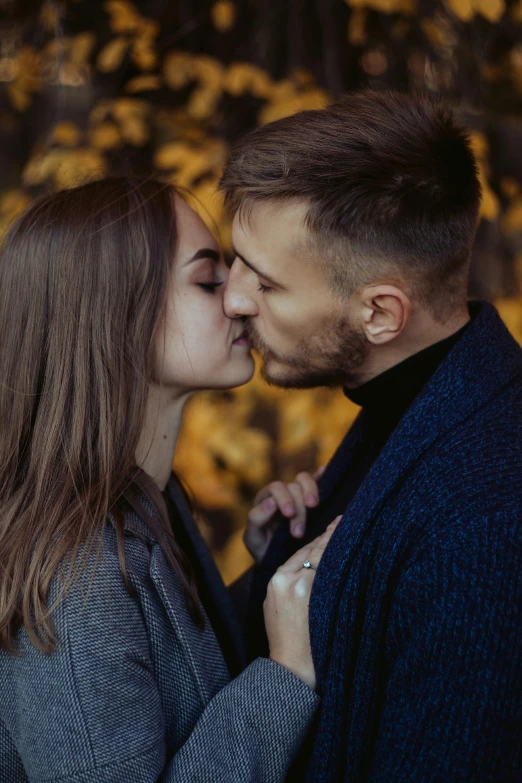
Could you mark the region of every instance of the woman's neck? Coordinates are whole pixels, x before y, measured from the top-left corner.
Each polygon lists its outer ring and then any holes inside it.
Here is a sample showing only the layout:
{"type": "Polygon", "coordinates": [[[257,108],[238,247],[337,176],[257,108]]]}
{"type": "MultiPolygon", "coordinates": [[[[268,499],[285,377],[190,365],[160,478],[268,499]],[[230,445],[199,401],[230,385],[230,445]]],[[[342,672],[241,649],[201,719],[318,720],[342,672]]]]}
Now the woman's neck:
{"type": "Polygon", "coordinates": [[[153,386],[150,390],[147,406],[145,420],[136,453],[136,462],[155,482],[161,491],[165,489],[171,474],[176,445],[181,426],[184,406],[190,395],[186,394],[182,396],[173,398],[172,390],[153,386]]]}

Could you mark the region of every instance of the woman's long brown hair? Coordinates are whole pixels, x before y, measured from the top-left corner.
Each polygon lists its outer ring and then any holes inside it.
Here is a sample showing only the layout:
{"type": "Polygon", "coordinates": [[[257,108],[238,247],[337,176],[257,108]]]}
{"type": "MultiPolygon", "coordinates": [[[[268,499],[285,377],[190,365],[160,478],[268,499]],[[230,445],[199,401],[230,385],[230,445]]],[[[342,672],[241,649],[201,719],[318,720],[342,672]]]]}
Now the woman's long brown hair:
{"type": "MultiPolygon", "coordinates": [[[[177,240],[173,187],[153,181],[113,178],[47,196],[31,206],[12,227],[5,240],[0,257],[0,649],[14,651],[16,634],[23,624],[34,646],[51,653],[56,644],[48,601],[50,583],[65,561],[67,575],[58,594],[61,599],[83,563],[80,551],[97,541],[111,511],[117,520],[118,544],[124,578],[123,524],[118,505],[137,472],[134,456],[143,424],[149,383],[153,377],[154,342],[165,310],[167,288],[177,240]]],[[[191,611],[198,617],[199,607],[194,581],[182,566],[182,557],[169,531],[161,530],[162,522],[148,520],[172,565],[184,582],[191,611]]]]}

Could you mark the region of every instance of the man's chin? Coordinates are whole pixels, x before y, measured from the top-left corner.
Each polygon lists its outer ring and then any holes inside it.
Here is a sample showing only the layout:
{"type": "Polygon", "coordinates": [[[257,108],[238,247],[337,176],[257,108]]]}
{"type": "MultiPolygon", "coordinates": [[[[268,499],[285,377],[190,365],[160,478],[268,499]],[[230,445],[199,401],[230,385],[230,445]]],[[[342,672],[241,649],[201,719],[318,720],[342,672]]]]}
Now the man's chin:
{"type": "Polygon", "coordinates": [[[309,389],[327,386],[330,388],[341,386],[342,382],[338,379],[333,379],[323,372],[318,371],[313,372],[308,368],[300,368],[289,366],[272,358],[262,360],[264,361],[261,367],[261,376],[269,385],[286,389],[309,389]]]}

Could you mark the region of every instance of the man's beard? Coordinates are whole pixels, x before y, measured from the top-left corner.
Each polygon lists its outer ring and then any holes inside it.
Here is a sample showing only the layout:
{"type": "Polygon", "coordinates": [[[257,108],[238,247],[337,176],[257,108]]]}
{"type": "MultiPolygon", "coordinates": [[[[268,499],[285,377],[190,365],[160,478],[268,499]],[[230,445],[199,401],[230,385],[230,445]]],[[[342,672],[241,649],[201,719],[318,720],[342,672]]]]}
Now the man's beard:
{"type": "Polygon", "coordinates": [[[320,387],[354,386],[358,384],[361,370],[368,353],[369,345],[363,333],[359,332],[346,318],[332,318],[314,336],[298,343],[291,355],[277,354],[259,337],[250,319],[246,321],[246,334],[252,346],[262,359],[261,375],[268,384],[284,388],[302,389],[320,387]],[[270,365],[275,359],[277,366],[271,369],[270,365]]]}

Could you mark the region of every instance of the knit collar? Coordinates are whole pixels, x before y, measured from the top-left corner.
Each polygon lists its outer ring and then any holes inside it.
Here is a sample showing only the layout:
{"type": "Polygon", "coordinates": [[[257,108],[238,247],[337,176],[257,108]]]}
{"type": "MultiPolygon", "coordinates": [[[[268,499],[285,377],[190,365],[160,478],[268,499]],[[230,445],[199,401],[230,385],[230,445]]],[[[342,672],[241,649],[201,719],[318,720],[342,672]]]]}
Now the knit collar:
{"type": "Polygon", "coordinates": [[[343,389],[346,397],[375,416],[384,417],[405,412],[467,329],[470,321],[465,326],[452,335],[420,351],[372,379],[354,389],[343,389]]]}

